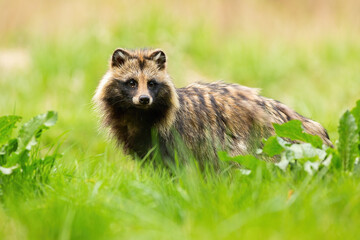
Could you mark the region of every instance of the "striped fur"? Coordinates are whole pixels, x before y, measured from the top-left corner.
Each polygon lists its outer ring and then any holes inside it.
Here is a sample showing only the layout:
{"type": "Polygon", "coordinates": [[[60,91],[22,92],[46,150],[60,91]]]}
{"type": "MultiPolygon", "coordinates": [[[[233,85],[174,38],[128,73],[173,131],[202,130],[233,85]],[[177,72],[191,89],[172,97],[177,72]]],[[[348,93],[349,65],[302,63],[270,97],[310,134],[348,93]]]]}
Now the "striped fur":
{"type": "Polygon", "coordinates": [[[293,119],[301,120],[305,131],[311,134],[320,136],[325,144],[332,146],[326,131],[320,124],[302,116],[280,102],[260,96],[258,90],[235,84],[229,84],[221,82],[209,83],[195,83],[183,88],[175,88],[166,70],[166,55],[160,50],[150,50],[144,49],[132,51],[121,49],[117,49],[113,54],[109,70],[101,81],[95,93],[94,100],[102,116],[104,126],[110,128],[112,134],[124,148],[125,152],[142,157],[152,148],[151,130],[158,134],[161,152],[164,157],[171,159],[176,145],[174,136],[179,136],[181,140],[194,156],[201,161],[212,161],[217,162],[217,150],[226,150],[232,155],[242,155],[252,153],[261,145],[261,139],[275,134],[272,123],[283,123],[293,119]],[[150,102],[147,106],[140,105],[138,100],[140,96],[148,96],[150,102]],[[136,87],[131,87],[134,83],[129,80],[136,80],[136,87]],[[149,81],[156,82],[155,88],[149,81]]]}

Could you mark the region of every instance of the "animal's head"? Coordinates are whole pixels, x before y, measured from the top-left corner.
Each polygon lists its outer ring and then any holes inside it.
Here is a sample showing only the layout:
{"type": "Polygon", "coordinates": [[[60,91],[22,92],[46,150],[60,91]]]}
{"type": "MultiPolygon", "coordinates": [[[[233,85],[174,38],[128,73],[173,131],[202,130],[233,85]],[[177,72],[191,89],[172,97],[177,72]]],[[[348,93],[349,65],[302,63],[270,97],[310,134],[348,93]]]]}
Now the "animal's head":
{"type": "Polygon", "coordinates": [[[147,113],[153,111],[166,111],[169,109],[177,109],[179,104],[175,88],[166,70],[167,57],[163,51],[158,49],[153,50],[143,49],[131,51],[120,48],[114,51],[111,58],[109,70],[101,81],[96,91],[94,98],[95,103],[104,111],[109,111],[126,112],[131,111],[147,113]]]}

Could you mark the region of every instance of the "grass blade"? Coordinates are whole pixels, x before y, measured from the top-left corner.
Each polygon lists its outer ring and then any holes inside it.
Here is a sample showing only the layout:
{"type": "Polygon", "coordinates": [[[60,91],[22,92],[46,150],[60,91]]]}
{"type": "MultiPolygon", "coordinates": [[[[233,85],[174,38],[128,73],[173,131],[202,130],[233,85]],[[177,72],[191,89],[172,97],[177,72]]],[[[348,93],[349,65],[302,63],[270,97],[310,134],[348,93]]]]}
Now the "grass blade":
{"type": "Polygon", "coordinates": [[[13,129],[16,128],[16,123],[20,121],[22,117],[11,115],[10,116],[6,116],[0,117],[0,145],[4,144],[5,143],[11,138],[11,134],[13,129]]]}

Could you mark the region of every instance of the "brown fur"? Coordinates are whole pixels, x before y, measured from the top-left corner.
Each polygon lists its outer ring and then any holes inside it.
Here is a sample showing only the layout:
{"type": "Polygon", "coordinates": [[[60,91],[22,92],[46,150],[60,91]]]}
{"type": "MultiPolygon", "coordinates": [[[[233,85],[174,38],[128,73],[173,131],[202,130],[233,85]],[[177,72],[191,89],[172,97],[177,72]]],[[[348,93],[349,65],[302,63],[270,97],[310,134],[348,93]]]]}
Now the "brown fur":
{"type": "Polygon", "coordinates": [[[236,155],[254,153],[257,148],[261,146],[261,139],[274,134],[272,123],[283,123],[293,119],[301,120],[305,131],[311,134],[320,136],[326,145],[332,146],[326,131],[320,124],[302,116],[280,102],[260,96],[258,90],[234,84],[228,84],[220,82],[210,83],[196,83],[183,88],[176,89],[166,71],[166,55],[160,50],[140,50],[130,51],[118,48],[113,54],[109,70],[98,86],[94,99],[102,116],[104,126],[110,127],[112,134],[123,147],[126,152],[143,157],[152,147],[151,128],[158,134],[162,156],[172,158],[177,134],[187,148],[200,160],[217,162],[217,150],[226,150],[232,155],[236,155]],[[151,104],[144,106],[139,106],[139,96],[149,96],[151,104]],[[155,80],[158,88],[154,90],[149,84],[149,80],[155,80]],[[133,88],[129,86],[131,78],[137,82],[137,86],[133,88]]]}

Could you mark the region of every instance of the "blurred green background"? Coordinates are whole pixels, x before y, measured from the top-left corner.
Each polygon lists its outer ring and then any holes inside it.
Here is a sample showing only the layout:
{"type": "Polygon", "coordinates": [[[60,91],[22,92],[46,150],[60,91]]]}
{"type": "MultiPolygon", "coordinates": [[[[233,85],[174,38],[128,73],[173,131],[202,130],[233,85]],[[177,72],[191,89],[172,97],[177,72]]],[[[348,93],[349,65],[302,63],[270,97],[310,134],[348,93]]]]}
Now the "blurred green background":
{"type": "Polygon", "coordinates": [[[27,1],[10,1],[0,0],[0,115],[17,114],[28,118],[36,114],[50,110],[58,110],[60,119],[53,136],[66,132],[66,144],[77,146],[78,150],[95,154],[102,151],[104,138],[98,138],[96,114],[92,111],[91,98],[98,82],[107,69],[109,57],[116,47],[132,48],[147,47],[161,48],[168,54],[168,69],[176,85],[180,87],[195,81],[207,81],[224,80],[262,89],[262,95],[282,101],[300,113],[321,123],[327,128],[333,140],[337,138],[336,129],[340,114],[346,109],[351,108],[360,96],[360,2],[355,0],[309,1],[282,0],[212,1],[121,1],[117,0],[99,1],[47,1],[43,0],[27,1]]]}
{"type": "Polygon", "coordinates": [[[21,196],[9,197],[0,204],[0,239],[78,239],[141,238],[165,239],[172,235],[182,239],[217,238],[262,237],[304,239],[308,234],[317,239],[325,235],[330,239],[339,239],[339,236],[357,237],[359,213],[359,183],[352,180],[314,182],[310,187],[300,182],[292,185],[291,181],[265,182],[235,176],[203,179],[191,173],[178,181],[165,173],[142,167],[125,157],[107,140],[105,131],[98,129],[98,119],[91,102],[96,86],[108,67],[108,60],[116,47],[132,48],[147,47],[161,48],[167,53],[169,71],[176,85],[180,87],[196,81],[209,81],[223,80],[261,89],[264,96],[280,100],[300,113],[321,123],[327,128],[333,141],[338,138],[337,129],[339,118],[344,111],[353,107],[360,94],[360,0],[252,0],[234,1],[198,0],[168,1],[164,0],[146,1],[95,0],[59,1],[36,0],[30,1],[0,0],[0,115],[17,114],[27,119],[52,109],[59,113],[59,122],[44,135],[44,146],[62,142],[61,150],[65,154],[56,164],[49,184],[44,186],[43,195],[37,195],[30,189],[21,196]],[[300,192],[292,204],[286,205],[290,189],[300,192]]]}

